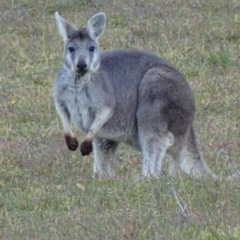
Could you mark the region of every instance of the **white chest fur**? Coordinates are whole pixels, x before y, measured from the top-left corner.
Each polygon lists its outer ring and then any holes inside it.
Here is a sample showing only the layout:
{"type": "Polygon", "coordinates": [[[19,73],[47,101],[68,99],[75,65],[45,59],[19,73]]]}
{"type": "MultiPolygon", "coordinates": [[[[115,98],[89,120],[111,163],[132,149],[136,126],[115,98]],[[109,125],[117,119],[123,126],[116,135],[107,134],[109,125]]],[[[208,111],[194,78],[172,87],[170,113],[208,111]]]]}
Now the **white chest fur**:
{"type": "Polygon", "coordinates": [[[61,99],[63,103],[68,111],[70,116],[70,120],[74,126],[82,132],[86,134],[89,130],[95,117],[95,113],[93,104],[92,103],[91,98],[88,91],[88,85],[86,84],[76,84],[74,85],[67,85],[64,89],[61,95],[61,99]]]}

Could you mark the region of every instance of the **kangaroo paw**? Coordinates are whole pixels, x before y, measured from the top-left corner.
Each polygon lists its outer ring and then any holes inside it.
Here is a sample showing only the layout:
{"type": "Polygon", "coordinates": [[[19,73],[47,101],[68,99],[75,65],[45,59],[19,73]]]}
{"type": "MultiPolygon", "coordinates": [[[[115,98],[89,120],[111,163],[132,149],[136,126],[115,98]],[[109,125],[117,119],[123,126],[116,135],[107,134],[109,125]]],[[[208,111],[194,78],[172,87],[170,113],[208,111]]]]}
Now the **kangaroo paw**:
{"type": "Polygon", "coordinates": [[[76,151],[76,150],[78,147],[78,142],[76,138],[74,137],[68,136],[70,135],[65,135],[65,140],[68,147],[71,151],[76,151]]]}
{"type": "Polygon", "coordinates": [[[92,151],[93,150],[92,141],[84,140],[86,141],[83,141],[80,147],[80,149],[82,156],[84,156],[89,155],[92,151]]]}

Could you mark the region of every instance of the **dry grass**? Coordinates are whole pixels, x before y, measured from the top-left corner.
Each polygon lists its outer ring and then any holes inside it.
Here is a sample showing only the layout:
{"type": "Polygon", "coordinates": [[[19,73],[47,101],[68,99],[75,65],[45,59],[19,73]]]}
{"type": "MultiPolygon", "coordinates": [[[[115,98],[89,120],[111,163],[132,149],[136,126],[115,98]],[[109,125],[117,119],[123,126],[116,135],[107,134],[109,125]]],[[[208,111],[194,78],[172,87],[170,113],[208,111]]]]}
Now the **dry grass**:
{"type": "Polygon", "coordinates": [[[197,181],[182,175],[177,179],[171,179],[164,173],[159,181],[139,181],[140,166],[139,161],[139,154],[124,146],[118,152],[117,179],[106,181],[91,178],[92,156],[82,158],[79,152],[69,152],[64,143],[59,119],[53,107],[51,96],[51,88],[54,77],[61,63],[62,45],[52,14],[58,10],[64,17],[82,26],[91,15],[100,11],[106,12],[108,19],[107,29],[100,41],[102,49],[119,48],[142,49],[157,53],[177,67],[187,78],[195,93],[197,108],[195,127],[203,154],[210,168],[223,178],[230,174],[231,164],[226,160],[230,156],[235,168],[239,170],[240,150],[240,72],[239,68],[240,18],[240,0],[190,0],[186,1],[174,0],[161,1],[153,0],[125,1],[95,0],[21,0],[15,1],[1,0],[0,7],[0,167],[0,239],[124,239],[240,239],[239,215],[240,211],[240,197],[239,184],[235,182],[201,180],[197,181]],[[181,206],[186,209],[181,213],[181,206]],[[225,155],[220,154],[224,150],[225,155]]]}

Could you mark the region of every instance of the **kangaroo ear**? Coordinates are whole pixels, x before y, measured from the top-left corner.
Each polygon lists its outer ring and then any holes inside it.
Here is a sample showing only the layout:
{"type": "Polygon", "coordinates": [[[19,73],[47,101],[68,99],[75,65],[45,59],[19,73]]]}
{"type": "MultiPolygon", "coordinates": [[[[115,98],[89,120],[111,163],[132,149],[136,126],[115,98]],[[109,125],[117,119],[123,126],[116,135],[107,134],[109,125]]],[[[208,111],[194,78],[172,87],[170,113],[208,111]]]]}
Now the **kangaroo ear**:
{"type": "Polygon", "coordinates": [[[99,13],[91,17],[88,21],[87,26],[87,30],[91,37],[96,38],[98,38],[103,32],[105,28],[106,22],[106,17],[105,13],[99,13]]]}
{"type": "Polygon", "coordinates": [[[59,32],[62,37],[64,41],[66,41],[78,31],[78,29],[73,25],[60,16],[58,12],[55,12],[55,17],[57,25],[59,32]]]}

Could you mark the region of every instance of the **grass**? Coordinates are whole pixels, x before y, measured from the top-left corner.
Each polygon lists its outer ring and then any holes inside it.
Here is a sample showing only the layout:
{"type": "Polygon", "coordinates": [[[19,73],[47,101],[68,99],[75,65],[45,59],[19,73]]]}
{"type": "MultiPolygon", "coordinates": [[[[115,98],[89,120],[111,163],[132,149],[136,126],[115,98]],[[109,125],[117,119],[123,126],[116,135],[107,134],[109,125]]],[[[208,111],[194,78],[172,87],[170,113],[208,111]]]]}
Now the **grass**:
{"type": "MultiPolygon", "coordinates": [[[[48,0],[35,1],[31,0],[1,0],[0,7],[0,167],[0,239],[70,239],[240,239],[239,215],[240,211],[240,192],[238,183],[223,181],[230,174],[232,167],[226,157],[231,157],[235,169],[239,169],[240,151],[240,73],[239,69],[240,35],[240,0],[201,0],[190,0],[186,1],[174,0],[161,1],[153,0],[126,1],[48,0]],[[144,50],[157,53],[177,67],[187,78],[195,94],[197,109],[195,127],[201,149],[209,167],[222,178],[217,183],[208,179],[194,180],[182,175],[172,180],[164,171],[160,180],[139,181],[139,175],[141,167],[139,162],[140,154],[122,145],[117,156],[117,178],[112,180],[92,179],[92,156],[82,158],[79,152],[69,152],[65,145],[59,119],[54,109],[51,94],[53,80],[61,63],[62,45],[53,17],[54,11],[59,11],[63,16],[81,27],[92,14],[103,11],[107,14],[108,22],[106,30],[100,41],[101,49],[126,48],[144,50]],[[186,207],[183,213],[180,206],[186,207]],[[225,150],[225,156],[219,153],[225,150]]],[[[78,133],[79,140],[83,137],[78,133]]]]}

